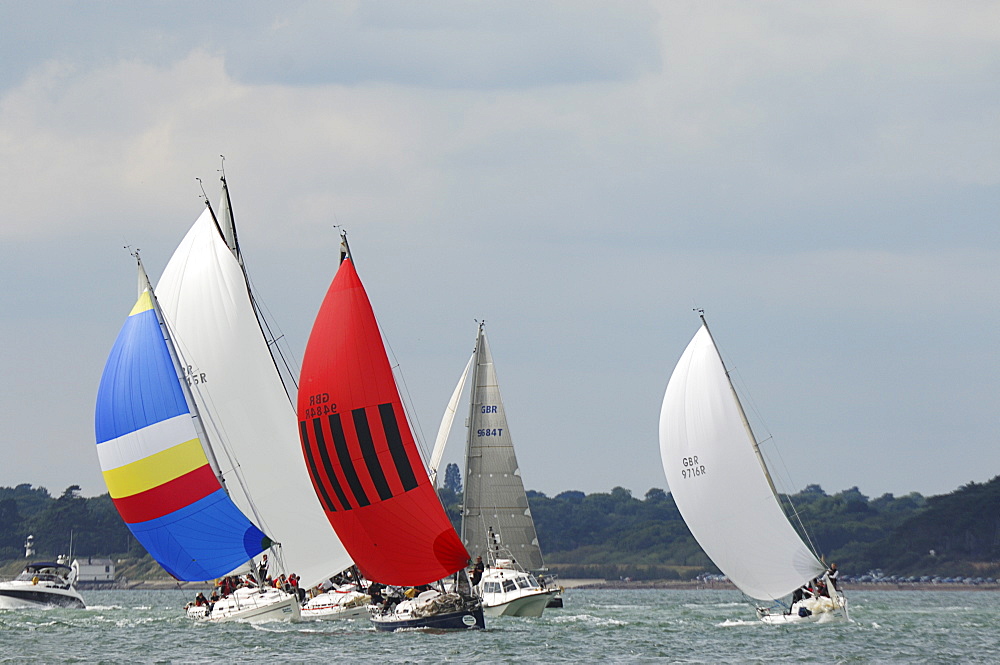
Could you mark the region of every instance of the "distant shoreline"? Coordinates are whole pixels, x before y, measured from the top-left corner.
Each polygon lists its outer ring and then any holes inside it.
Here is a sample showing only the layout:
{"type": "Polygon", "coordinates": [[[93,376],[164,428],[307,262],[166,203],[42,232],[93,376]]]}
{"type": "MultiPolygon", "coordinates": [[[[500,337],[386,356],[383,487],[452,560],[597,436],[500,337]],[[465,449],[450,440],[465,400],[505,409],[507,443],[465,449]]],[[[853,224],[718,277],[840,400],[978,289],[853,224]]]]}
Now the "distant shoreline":
{"type": "MultiPolygon", "coordinates": [[[[652,580],[632,581],[578,578],[564,579],[555,578],[551,585],[567,589],[641,589],[664,590],[668,589],[689,590],[711,589],[716,590],[737,590],[735,586],[728,582],[716,582],[665,580],[652,580]]],[[[843,589],[849,591],[1000,591],[1000,584],[966,585],[962,584],[900,583],[843,583],[843,589]]],[[[211,588],[211,582],[181,582],[174,580],[136,580],[121,583],[113,587],[104,587],[119,590],[202,590],[211,588]]]]}
{"type": "MultiPolygon", "coordinates": [[[[670,589],[693,590],[709,589],[738,591],[731,582],[717,582],[662,580],[625,581],[621,580],[568,580],[566,585],[562,580],[556,579],[554,583],[567,588],[594,589],[670,589]]],[[[847,591],[1000,591],[1000,584],[984,584],[976,585],[954,584],[912,583],[845,583],[841,586],[847,591]]]]}

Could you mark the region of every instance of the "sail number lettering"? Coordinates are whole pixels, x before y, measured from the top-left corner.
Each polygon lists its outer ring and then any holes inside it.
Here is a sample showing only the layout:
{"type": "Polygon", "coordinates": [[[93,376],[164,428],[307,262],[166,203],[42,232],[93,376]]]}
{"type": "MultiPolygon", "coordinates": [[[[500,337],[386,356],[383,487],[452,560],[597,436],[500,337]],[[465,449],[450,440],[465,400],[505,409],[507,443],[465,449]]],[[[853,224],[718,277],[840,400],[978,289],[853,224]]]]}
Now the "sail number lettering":
{"type": "Polygon", "coordinates": [[[481,408],[481,413],[486,414],[493,414],[497,413],[497,405],[482,405],[481,408]]]}
{"type": "Polygon", "coordinates": [[[698,456],[682,457],[682,478],[685,479],[697,477],[705,474],[706,472],[705,466],[698,463],[698,456]]]}
{"type": "Polygon", "coordinates": [[[192,365],[187,365],[184,372],[186,380],[189,386],[192,386],[207,382],[207,377],[206,373],[197,371],[192,365]]]}
{"type": "Polygon", "coordinates": [[[304,416],[307,418],[313,418],[325,415],[333,414],[337,412],[337,408],[335,403],[330,402],[330,398],[328,393],[321,393],[309,396],[309,406],[305,408],[304,416]]]}
{"type": "Polygon", "coordinates": [[[485,437],[502,436],[503,428],[481,428],[477,430],[477,437],[485,437]]]}

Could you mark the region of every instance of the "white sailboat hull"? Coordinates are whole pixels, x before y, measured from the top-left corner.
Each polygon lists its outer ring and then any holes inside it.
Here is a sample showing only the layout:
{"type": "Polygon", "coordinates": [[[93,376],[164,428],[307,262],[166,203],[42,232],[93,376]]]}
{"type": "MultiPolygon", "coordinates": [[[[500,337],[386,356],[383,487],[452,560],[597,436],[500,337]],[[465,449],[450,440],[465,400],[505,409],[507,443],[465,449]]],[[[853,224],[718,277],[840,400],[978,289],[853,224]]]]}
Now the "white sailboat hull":
{"type": "Polygon", "coordinates": [[[829,598],[807,599],[798,602],[792,605],[788,613],[773,613],[765,608],[758,608],[757,613],[760,620],[765,623],[775,625],[780,625],[804,623],[824,623],[848,620],[845,597],[841,594],[838,598],[839,605],[835,605],[829,598]]]}
{"type": "Polygon", "coordinates": [[[188,609],[188,617],[215,623],[234,622],[262,623],[276,621],[285,621],[296,622],[301,620],[300,606],[296,597],[279,589],[269,588],[262,590],[242,588],[216,603],[210,613],[203,607],[192,607],[188,609]]]}
{"type": "Polygon", "coordinates": [[[331,590],[316,596],[301,608],[301,616],[303,620],[327,620],[369,618],[368,605],[370,601],[370,596],[356,590],[342,591],[331,590]]]}

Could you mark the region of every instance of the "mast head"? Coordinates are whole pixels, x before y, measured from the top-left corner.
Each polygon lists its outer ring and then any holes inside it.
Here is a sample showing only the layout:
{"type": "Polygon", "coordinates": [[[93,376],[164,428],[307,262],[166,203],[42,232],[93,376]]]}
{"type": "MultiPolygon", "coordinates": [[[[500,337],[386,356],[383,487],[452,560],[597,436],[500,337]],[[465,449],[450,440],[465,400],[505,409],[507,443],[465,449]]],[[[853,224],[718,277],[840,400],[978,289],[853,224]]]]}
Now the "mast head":
{"type": "Polygon", "coordinates": [[[346,229],[341,228],[340,231],[341,238],[340,251],[340,258],[339,263],[342,263],[349,258],[353,259],[347,239],[347,234],[346,229]]]}

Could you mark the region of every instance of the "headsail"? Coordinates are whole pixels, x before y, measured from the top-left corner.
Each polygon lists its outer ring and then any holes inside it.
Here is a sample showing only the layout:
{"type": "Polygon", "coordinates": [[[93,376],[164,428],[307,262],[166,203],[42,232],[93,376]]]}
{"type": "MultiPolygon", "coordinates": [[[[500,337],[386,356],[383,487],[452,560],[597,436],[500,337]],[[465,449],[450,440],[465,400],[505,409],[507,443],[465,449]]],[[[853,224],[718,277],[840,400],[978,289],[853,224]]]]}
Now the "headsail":
{"type": "Polygon", "coordinates": [[[708,328],[703,325],[681,356],[667,386],[661,412],[659,430],[662,462],[671,493],[689,529],[711,560],[748,596],[764,601],[784,597],[805,582],[823,574],[825,568],[791,526],[780,505],[754,449],[753,438],[708,328]]]}
{"type": "Polygon", "coordinates": [[[464,482],[464,507],[462,525],[462,541],[473,555],[486,555],[490,544],[491,532],[501,538],[504,546],[526,570],[540,570],[544,565],[509,429],[492,356],[484,328],[481,323],[477,337],[466,451],[466,470],[464,482]]]}
{"type": "Polygon", "coordinates": [[[156,302],[140,264],[140,280],[147,285],[122,328],[108,358],[99,386],[95,416],[95,430],[99,460],[109,492],[122,518],[138,540],[162,567],[179,580],[202,581],[229,574],[271,545],[269,538],[236,507],[223,489],[209,461],[194,422],[194,412],[179,374],[180,368],[158,314],[156,302]]]}
{"type": "Polygon", "coordinates": [[[366,578],[393,585],[419,585],[439,580],[463,568],[469,557],[449,521],[426,472],[408,424],[371,305],[349,255],[342,262],[319,311],[304,354],[298,402],[299,425],[303,452],[314,486],[330,522],[366,578]]]}
{"type": "Polygon", "coordinates": [[[248,514],[259,514],[262,526],[281,546],[280,555],[286,571],[297,573],[308,587],[350,566],[352,562],[335,534],[329,529],[323,511],[309,485],[309,479],[300,456],[295,413],[259,325],[242,268],[207,208],[184,237],[162,273],[157,290],[163,310],[187,364],[185,369],[195,399],[204,416],[205,428],[223,444],[219,462],[234,500],[248,514]]]}
{"type": "Polygon", "coordinates": [[[432,483],[436,485],[436,480],[440,464],[443,457],[457,411],[458,405],[463,393],[465,384],[469,375],[476,356],[475,351],[470,358],[449,401],[442,419],[428,466],[429,473],[432,483]]]}

